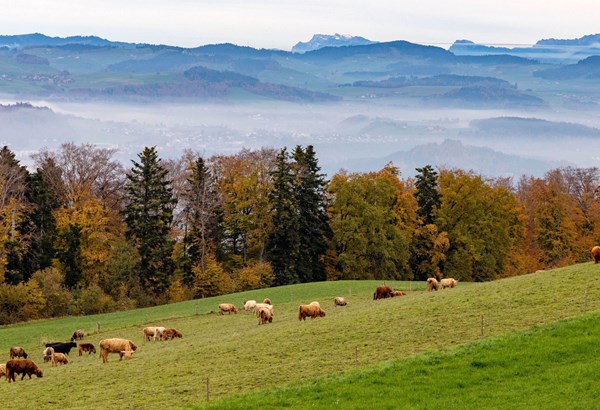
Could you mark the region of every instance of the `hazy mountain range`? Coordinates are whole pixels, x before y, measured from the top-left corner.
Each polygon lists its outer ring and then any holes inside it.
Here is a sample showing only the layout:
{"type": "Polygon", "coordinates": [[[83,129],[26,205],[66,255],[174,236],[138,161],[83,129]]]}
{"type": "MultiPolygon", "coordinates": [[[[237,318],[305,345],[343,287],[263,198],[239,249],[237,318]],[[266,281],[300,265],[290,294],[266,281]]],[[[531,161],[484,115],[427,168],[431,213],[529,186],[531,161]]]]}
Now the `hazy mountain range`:
{"type": "Polygon", "coordinates": [[[215,44],[190,48],[109,41],[95,36],[53,37],[34,34],[0,37],[0,144],[8,144],[23,157],[43,146],[52,148],[65,141],[98,143],[117,147],[122,160],[133,158],[145,144],[156,144],[169,156],[177,156],[186,146],[210,154],[264,146],[278,147],[312,143],[318,149],[323,167],[329,174],[342,167],[352,170],[377,169],[390,160],[392,151],[407,175],[424,162],[478,170],[491,175],[539,174],[557,164],[596,166],[598,159],[593,152],[600,152],[599,88],[595,86],[600,74],[599,34],[570,40],[543,39],[530,47],[490,47],[459,39],[448,49],[405,41],[377,42],[351,35],[315,35],[308,43],[298,43],[291,51],[258,49],[230,44],[215,44]],[[20,101],[31,101],[33,105],[13,105],[20,101]]]}

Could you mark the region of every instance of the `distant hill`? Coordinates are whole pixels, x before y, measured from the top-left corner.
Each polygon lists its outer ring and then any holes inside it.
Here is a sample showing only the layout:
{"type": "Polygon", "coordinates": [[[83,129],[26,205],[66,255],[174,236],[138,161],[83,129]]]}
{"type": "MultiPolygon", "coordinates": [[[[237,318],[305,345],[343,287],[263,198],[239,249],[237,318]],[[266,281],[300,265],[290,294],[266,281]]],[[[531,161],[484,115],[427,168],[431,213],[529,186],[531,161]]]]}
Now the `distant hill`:
{"type": "Polygon", "coordinates": [[[600,56],[592,56],[573,64],[560,67],[537,71],[532,74],[536,77],[551,80],[571,80],[575,79],[594,80],[600,79],[600,56]]]}
{"type": "Polygon", "coordinates": [[[358,36],[344,35],[337,33],[333,35],[316,34],[307,42],[299,42],[293,46],[291,51],[295,53],[303,53],[326,47],[334,47],[349,46],[366,45],[376,43],[363,37],[358,36]]]}
{"type": "Polygon", "coordinates": [[[475,84],[461,87],[457,89],[449,91],[440,96],[429,97],[428,100],[436,102],[444,105],[459,106],[468,108],[499,107],[497,108],[524,107],[540,107],[544,105],[544,101],[541,98],[518,91],[516,88],[512,87],[494,84],[475,84]]]}
{"type": "Polygon", "coordinates": [[[415,174],[415,168],[421,167],[425,164],[450,168],[458,168],[466,170],[473,170],[485,176],[509,176],[532,175],[542,175],[548,170],[564,164],[558,162],[546,161],[501,153],[490,148],[464,145],[460,141],[447,139],[441,143],[430,143],[417,146],[407,151],[399,151],[384,157],[356,159],[345,161],[341,166],[345,168],[360,171],[373,171],[381,169],[385,164],[391,161],[401,170],[403,176],[411,176],[415,174]]]}
{"type": "Polygon", "coordinates": [[[511,86],[507,81],[492,77],[454,75],[450,74],[446,74],[422,78],[410,77],[394,77],[379,81],[355,81],[352,86],[359,87],[392,88],[414,86],[503,86],[511,86]]]}
{"type": "Polygon", "coordinates": [[[586,35],[580,38],[576,39],[556,39],[552,38],[539,40],[536,44],[538,46],[562,46],[566,45],[571,46],[593,46],[600,47],[600,34],[592,34],[590,35],[586,35]]]}
{"type": "Polygon", "coordinates": [[[506,117],[488,118],[487,119],[475,120],[470,123],[472,129],[476,132],[496,136],[521,136],[529,138],[538,138],[542,139],[546,138],[567,137],[600,137],[600,129],[590,127],[580,124],[565,122],[561,122],[549,121],[537,118],[506,117]]]}
{"type": "Polygon", "coordinates": [[[122,48],[135,48],[137,44],[122,42],[114,42],[95,36],[73,36],[62,38],[64,37],[51,37],[38,33],[32,33],[34,34],[12,35],[0,35],[0,47],[5,47],[19,49],[35,46],[62,46],[72,44],[98,46],[110,46],[122,48]]]}

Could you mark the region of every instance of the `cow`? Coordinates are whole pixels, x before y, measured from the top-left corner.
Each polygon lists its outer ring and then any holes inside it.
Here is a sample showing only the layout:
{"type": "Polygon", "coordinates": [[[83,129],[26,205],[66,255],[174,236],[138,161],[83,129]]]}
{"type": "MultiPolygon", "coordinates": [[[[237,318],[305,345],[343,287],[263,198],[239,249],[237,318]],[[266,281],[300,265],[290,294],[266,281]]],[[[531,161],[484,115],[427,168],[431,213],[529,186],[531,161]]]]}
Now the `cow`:
{"type": "Polygon", "coordinates": [[[6,375],[8,382],[15,381],[15,375],[22,374],[21,380],[23,380],[26,374],[31,378],[34,373],[38,378],[43,377],[43,372],[32,360],[28,359],[14,359],[6,362],[6,375]]]}
{"type": "Polygon", "coordinates": [[[54,353],[54,349],[51,347],[46,347],[43,352],[43,358],[44,362],[48,362],[52,360],[52,357],[54,353]]]}
{"type": "Polygon", "coordinates": [[[261,303],[257,303],[254,309],[255,314],[258,318],[260,314],[260,312],[259,314],[261,308],[266,308],[270,310],[272,315],[273,313],[273,305],[261,303]]]}
{"type": "Polygon", "coordinates": [[[255,308],[257,303],[255,300],[249,300],[243,302],[243,309],[246,311],[254,311],[255,308]]]}
{"type": "Polygon", "coordinates": [[[154,339],[154,338],[156,327],[145,327],[143,330],[144,337],[145,341],[155,340],[154,339]]]}
{"type": "Polygon", "coordinates": [[[167,328],[163,333],[164,340],[171,340],[175,338],[175,337],[180,338],[184,337],[183,336],[179,331],[173,328],[167,328]]]}
{"type": "Polygon", "coordinates": [[[71,341],[78,340],[76,339],[82,340],[85,335],[85,334],[84,330],[80,329],[77,329],[73,334],[71,338],[71,341]]]}
{"type": "Polygon", "coordinates": [[[52,367],[54,367],[58,365],[59,363],[62,364],[68,364],[68,360],[65,354],[61,353],[54,353],[52,356],[52,367]]]}
{"type": "Polygon", "coordinates": [[[392,290],[389,286],[385,285],[381,285],[376,288],[376,289],[373,296],[373,300],[375,300],[394,297],[392,296],[393,291],[392,290]]]}
{"type": "Polygon", "coordinates": [[[406,294],[405,292],[398,290],[394,290],[392,293],[392,297],[396,297],[405,296],[406,294]]]}
{"type": "Polygon", "coordinates": [[[237,314],[238,310],[233,304],[229,303],[222,303],[220,304],[219,305],[219,314],[222,315],[226,312],[229,314],[233,313],[237,314]]]}
{"type": "Polygon", "coordinates": [[[438,289],[438,282],[436,278],[431,277],[427,279],[427,288],[428,292],[437,291],[438,289]]]}
{"type": "Polygon", "coordinates": [[[4,363],[0,364],[0,379],[3,375],[7,380],[6,368],[6,365],[7,364],[4,363]]]}
{"type": "Polygon", "coordinates": [[[136,351],[137,347],[133,342],[127,339],[118,338],[102,339],[99,344],[100,346],[100,355],[104,363],[108,363],[108,353],[118,353],[120,358],[121,361],[123,357],[125,355],[131,356],[132,353],[126,354],[129,352],[136,351]]]}
{"type": "Polygon", "coordinates": [[[600,262],[600,246],[594,246],[591,251],[591,254],[593,259],[595,263],[596,264],[600,262]]]}
{"type": "Polygon", "coordinates": [[[300,321],[305,320],[308,316],[312,319],[319,317],[325,317],[326,313],[316,304],[310,304],[306,305],[302,304],[299,307],[299,312],[298,317],[300,321]]]}
{"type": "Polygon", "coordinates": [[[55,353],[62,353],[68,355],[71,349],[77,347],[77,343],[72,341],[70,342],[58,342],[48,343],[44,346],[48,347],[52,347],[53,348],[55,353]]]}
{"type": "Polygon", "coordinates": [[[90,343],[80,343],[79,346],[79,356],[83,356],[83,352],[88,352],[88,356],[89,355],[93,353],[96,353],[96,349],[94,345],[90,343]]]}
{"type": "Polygon", "coordinates": [[[273,318],[273,314],[272,310],[266,307],[260,307],[257,313],[257,315],[259,319],[259,325],[261,324],[272,323],[273,318]]]}
{"type": "Polygon", "coordinates": [[[444,278],[443,280],[442,278],[439,284],[440,284],[442,289],[448,288],[453,288],[457,285],[457,281],[453,278],[444,278]]]}
{"type": "Polygon", "coordinates": [[[9,353],[10,359],[13,359],[22,357],[26,359],[27,359],[28,355],[24,350],[22,347],[12,347],[9,349],[9,353]]]}
{"type": "Polygon", "coordinates": [[[270,299],[269,298],[265,298],[262,303],[265,304],[272,305],[272,303],[270,299]]]}
{"type": "Polygon", "coordinates": [[[156,341],[159,340],[163,340],[163,334],[165,330],[165,327],[160,326],[155,328],[154,336],[154,340],[156,341]]]}
{"type": "Polygon", "coordinates": [[[347,304],[347,302],[345,298],[341,297],[335,297],[334,302],[334,306],[346,306],[347,304]]]}

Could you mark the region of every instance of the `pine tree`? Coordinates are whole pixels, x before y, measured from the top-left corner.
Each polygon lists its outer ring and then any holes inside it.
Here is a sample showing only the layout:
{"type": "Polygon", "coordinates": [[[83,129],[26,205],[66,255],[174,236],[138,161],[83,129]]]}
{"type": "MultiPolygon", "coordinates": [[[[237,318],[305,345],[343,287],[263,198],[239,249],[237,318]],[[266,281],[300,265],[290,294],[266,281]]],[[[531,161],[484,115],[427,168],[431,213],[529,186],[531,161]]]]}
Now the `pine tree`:
{"type": "Polygon", "coordinates": [[[273,228],[267,240],[267,258],[271,265],[275,274],[274,286],[296,283],[300,281],[296,268],[299,252],[299,241],[298,228],[299,224],[296,203],[293,188],[293,175],[287,151],[284,147],[277,156],[275,170],[273,174],[273,189],[269,196],[273,211],[273,228]]]}
{"type": "Polygon", "coordinates": [[[138,250],[140,257],[139,273],[141,286],[157,295],[162,294],[168,289],[174,266],[172,258],[173,242],[169,237],[174,208],[176,201],[173,197],[170,182],[167,178],[167,171],[160,163],[155,147],[146,147],[142,153],[138,154],[139,162],[133,161],[133,166],[127,176],[126,193],[127,205],[125,211],[125,220],[127,227],[126,235],[134,244],[138,250]]]}
{"type": "Polygon", "coordinates": [[[293,153],[293,158],[295,162],[295,187],[294,191],[298,217],[298,239],[299,243],[298,258],[296,265],[297,274],[300,282],[322,281],[327,279],[323,258],[328,248],[327,240],[332,238],[332,231],[329,225],[325,197],[326,183],[318,165],[313,147],[309,144],[304,151],[300,146],[296,147],[293,153]]]}
{"type": "Polygon", "coordinates": [[[438,189],[438,174],[429,164],[424,167],[415,169],[420,173],[416,175],[415,187],[416,187],[415,195],[419,207],[416,214],[421,218],[423,225],[433,224],[435,218],[434,211],[440,207],[441,199],[438,189]]]}

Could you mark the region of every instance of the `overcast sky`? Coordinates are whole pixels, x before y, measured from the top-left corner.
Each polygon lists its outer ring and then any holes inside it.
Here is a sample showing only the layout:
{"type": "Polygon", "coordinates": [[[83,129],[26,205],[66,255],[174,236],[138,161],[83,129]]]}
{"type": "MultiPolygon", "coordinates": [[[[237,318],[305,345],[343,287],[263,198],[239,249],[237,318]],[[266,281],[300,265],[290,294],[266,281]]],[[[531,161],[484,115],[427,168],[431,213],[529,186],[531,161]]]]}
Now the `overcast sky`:
{"type": "Polygon", "coordinates": [[[405,40],[417,43],[448,46],[457,39],[467,39],[486,44],[532,44],[543,38],[577,38],[587,34],[600,33],[600,1],[594,0],[373,0],[305,0],[207,0],[0,0],[0,34],[23,34],[37,32],[52,36],[95,35],[115,41],[176,45],[186,47],[228,42],[260,48],[276,48],[288,50],[299,41],[307,41],[316,33],[330,34],[337,33],[358,35],[377,41],[405,40]]]}

